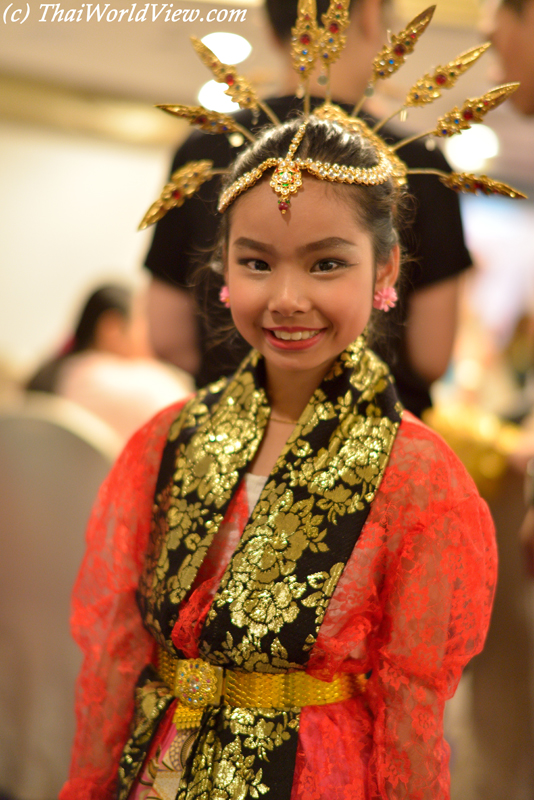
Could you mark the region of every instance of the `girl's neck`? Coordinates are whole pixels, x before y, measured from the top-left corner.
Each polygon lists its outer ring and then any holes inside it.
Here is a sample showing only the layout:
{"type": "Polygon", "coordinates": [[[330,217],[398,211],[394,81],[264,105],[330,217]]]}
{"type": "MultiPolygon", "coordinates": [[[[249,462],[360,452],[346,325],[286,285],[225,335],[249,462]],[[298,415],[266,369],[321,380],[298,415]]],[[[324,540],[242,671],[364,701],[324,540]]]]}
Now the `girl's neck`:
{"type": "Polygon", "coordinates": [[[291,372],[277,370],[266,362],[267,384],[267,391],[271,405],[273,415],[280,419],[297,421],[315,391],[330,368],[330,364],[312,371],[301,372],[297,371],[291,372]]]}

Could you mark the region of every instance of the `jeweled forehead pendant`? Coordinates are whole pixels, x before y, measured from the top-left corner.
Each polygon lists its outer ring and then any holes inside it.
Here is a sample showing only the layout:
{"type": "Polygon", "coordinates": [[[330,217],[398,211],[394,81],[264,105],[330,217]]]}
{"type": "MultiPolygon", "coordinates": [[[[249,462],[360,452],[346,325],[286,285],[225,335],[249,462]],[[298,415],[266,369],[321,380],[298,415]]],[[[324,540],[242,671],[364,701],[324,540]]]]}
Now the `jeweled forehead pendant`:
{"type": "Polygon", "coordinates": [[[307,119],[299,128],[292,140],[286,158],[278,164],[271,177],[270,185],[279,196],[278,203],[279,209],[283,215],[290,209],[291,194],[296,194],[298,190],[302,185],[302,174],[299,165],[292,159],[303,138],[308,123],[307,119]]]}

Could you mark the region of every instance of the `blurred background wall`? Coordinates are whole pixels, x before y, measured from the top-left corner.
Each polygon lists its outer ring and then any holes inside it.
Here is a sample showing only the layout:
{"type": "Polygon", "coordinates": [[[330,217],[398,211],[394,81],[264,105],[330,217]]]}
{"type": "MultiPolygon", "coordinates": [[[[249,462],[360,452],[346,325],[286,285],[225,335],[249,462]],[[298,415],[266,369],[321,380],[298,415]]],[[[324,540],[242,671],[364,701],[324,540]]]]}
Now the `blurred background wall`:
{"type": "Polygon", "coordinates": [[[127,142],[121,142],[10,120],[0,122],[0,215],[2,222],[0,316],[0,357],[19,373],[31,368],[66,337],[67,328],[82,296],[96,284],[113,278],[139,282],[139,269],[147,243],[147,235],[136,233],[136,223],[157,192],[167,167],[168,157],[165,148],[135,146],[127,142]]]}

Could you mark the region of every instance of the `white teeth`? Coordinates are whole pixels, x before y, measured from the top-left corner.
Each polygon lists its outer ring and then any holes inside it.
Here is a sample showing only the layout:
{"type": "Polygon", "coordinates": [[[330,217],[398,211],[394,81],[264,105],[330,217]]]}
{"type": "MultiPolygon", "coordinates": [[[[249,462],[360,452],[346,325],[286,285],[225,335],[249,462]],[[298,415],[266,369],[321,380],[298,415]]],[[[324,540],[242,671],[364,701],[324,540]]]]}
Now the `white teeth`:
{"type": "Polygon", "coordinates": [[[284,340],[291,340],[296,341],[308,339],[318,334],[319,331],[315,330],[311,331],[298,331],[291,333],[287,331],[277,330],[272,331],[276,338],[284,340]]]}

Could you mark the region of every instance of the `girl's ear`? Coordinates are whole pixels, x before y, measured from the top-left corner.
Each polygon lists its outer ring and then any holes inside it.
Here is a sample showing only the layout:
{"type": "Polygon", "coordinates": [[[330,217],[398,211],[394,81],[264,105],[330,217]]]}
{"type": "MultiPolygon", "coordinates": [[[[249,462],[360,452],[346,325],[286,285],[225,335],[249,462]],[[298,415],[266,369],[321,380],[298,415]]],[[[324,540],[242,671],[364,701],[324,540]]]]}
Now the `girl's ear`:
{"type": "Polygon", "coordinates": [[[375,288],[378,291],[387,287],[394,287],[398,279],[400,268],[400,248],[397,243],[391,250],[388,260],[384,263],[377,266],[377,271],[376,275],[375,288]]]}

